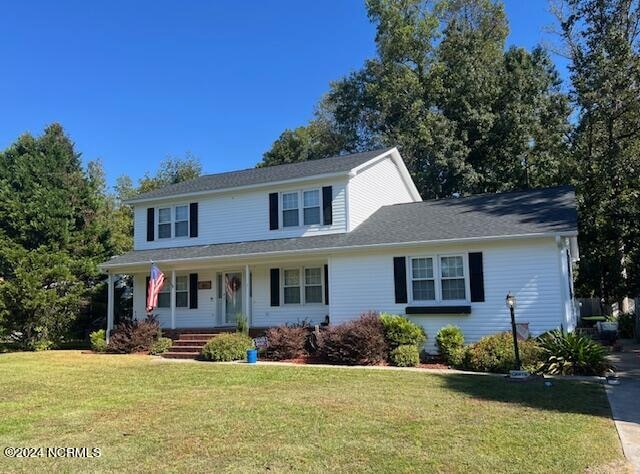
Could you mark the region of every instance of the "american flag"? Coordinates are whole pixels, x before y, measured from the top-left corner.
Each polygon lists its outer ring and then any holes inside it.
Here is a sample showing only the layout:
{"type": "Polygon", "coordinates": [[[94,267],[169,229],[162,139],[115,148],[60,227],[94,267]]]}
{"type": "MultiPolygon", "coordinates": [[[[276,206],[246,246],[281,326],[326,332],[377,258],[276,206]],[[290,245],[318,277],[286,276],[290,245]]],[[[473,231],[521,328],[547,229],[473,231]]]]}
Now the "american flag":
{"type": "Polygon", "coordinates": [[[151,312],[155,308],[157,307],[158,295],[162,288],[164,283],[165,277],[164,273],[154,264],[152,264],[151,269],[149,282],[148,286],[147,297],[147,301],[146,306],[147,312],[151,312]]]}

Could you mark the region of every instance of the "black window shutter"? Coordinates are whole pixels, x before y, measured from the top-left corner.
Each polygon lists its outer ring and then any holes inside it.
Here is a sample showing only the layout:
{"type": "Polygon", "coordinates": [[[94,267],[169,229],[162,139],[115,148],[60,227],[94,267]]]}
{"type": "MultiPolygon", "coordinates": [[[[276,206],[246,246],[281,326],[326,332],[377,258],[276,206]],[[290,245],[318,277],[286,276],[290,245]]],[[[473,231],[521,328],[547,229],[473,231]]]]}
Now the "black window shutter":
{"type": "Polygon", "coordinates": [[[328,266],[326,263],[324,266],[324,294],[325,304],[328,305],[329,303],[329,295],[328,266]]]}
{"type": "Polygon", "coordinates": [[[189,278],[189,309],[198,309],[198,273],[190,273],[189,278]]]}
{"type": "Polygon", "coordinates": [[[394,274],[395,296],[395,303],[408,303],[407,292],[406,260],[406,257],[394,257],[394,274]]]}
{"type": "Polygon", "coordinates": [[[333,197],[332,186],[326,186],[322,188],[323,212],[323,225],[332,225],[332,201],[333,197]]]}
{"type": "Polygon", "coordinates": [[[470,296],[472,302],[485,302],[484,288],[483,265],[483,256],[482,252],[474,252],[468,254],[470,277],[470,296]]]}
{"type": "Polygon", "coordinates": [[[270,292],[271,306],[280,306],[280,291],[279,287],[280,279],[280,272],[278,268],[272,268],[270,271],[270,292]]]}
{"type": "Polygon", "coordinates": [[[145,282],[145,310],[146,310],[149,293],[149,288],[150,276],[147,276],[145,282]]]}
{"type": "Polygon", "coordinates": [[[198,237],[198,203],[196,202],[194,203],[190,203],[190,214],[189,218],[190,224],[189,235],[191,238],[198,237]]]}
{"type": "Polygon", "coordinates": [[[155,236],[155,208],[147,208],[147,241],[153,241],[155,236]]]}
{"type": "Polygon", "coordinates": [[[279,228],[278,219],[278,193],[269,193],[269,226],[270,230],[275,230],[279,228]]]}

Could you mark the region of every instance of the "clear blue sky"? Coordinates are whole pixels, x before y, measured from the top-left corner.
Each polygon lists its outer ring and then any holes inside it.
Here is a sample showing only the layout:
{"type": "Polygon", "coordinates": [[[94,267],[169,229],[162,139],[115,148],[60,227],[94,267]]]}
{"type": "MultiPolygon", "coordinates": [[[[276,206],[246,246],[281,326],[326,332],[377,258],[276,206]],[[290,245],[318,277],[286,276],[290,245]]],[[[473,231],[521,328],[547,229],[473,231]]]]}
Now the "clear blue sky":
{"type": "MultiPolygon", "coordinates": [[[[102,158],[111,184],[120,173],[136,178],[155,169],[159,160],[169,155],[184,155],[188,150],[202,160],[205,172],[217,172],[254,166],[282,130],[304,124],[312,115],[314,105],[328,87],[328,83],[360,67],[365,59],[374,55],[374,29],[367,18],[363,3],[359,0],[167,1],[5,1],[0,7],[0,64],[0,149],[4,149],[24,131],[39,134],[50,121],[61,122],[86,160],[102,158]]],[[[546,0],[506,0],[511,32],[508,43],[530,48],[550,38],[542,29],[553,22],[546,0]]]]}

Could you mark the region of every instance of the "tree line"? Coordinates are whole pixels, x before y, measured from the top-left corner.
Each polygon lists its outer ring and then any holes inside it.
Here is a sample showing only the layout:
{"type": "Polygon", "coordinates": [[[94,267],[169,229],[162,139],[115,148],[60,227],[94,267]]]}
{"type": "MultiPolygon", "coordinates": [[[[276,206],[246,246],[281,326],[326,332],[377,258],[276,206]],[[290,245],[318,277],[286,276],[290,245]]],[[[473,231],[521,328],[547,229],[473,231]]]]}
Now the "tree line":
{"type": "MultiPolygon", "coordinates": [[[[640,0],[559,0],[554,3],[562,49],[569,59],[569,83],[564,84],[550,54],[543,48],[505,47],[509,27],[503,4],[496,0],[366,0],[368,15],[376,27],[376,54],[358,70],[329,84],[329,89],[317,105],[313,119],[304,126],[283,131],[257,166],[270,166],[389,146],[398,146],[424,199],[437,199],[565,184],[575,185],[578,197],[581,258],[578,270],[578,295],[600,295],[611,303],[625,296],[640,294],[640,209],[640,0]]],[[[104,171],[99,160],[83,166],[73,143],[59,124],[51,124],[41,136],[24,135],[0,154],[0,337],[12,337],[23,347],[44,348],[104,324],[106,289],[96,264],[132,249],[133,215],[123,200],[143,192],[201,175],[200,160],[190,155],[165,160],[154,174],[148,173],[136,183],[127,176],[119,177],[113,190],[107,189],[104,171]]],[[[126,294],[126,284],[118,287],[118,294],[126,294]]],[[[118,312],[126,314],[126,304],[118,312]]]]}

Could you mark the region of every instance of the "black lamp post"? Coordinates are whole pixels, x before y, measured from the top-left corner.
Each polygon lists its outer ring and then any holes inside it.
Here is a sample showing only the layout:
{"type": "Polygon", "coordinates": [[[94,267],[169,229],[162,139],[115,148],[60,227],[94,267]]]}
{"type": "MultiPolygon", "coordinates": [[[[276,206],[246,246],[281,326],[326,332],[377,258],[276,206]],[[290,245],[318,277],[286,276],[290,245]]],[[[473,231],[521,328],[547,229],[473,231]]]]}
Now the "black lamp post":
{"type": "Polygon", "coordinates": [[[518,345],[516,327],[515,318],[515,314],[516,298],[510,291],[506,297],[506,304],[510,311],[512,330],[513,339],[515,355],[516,370],[521,370],[521,364],[518,345]]]}

